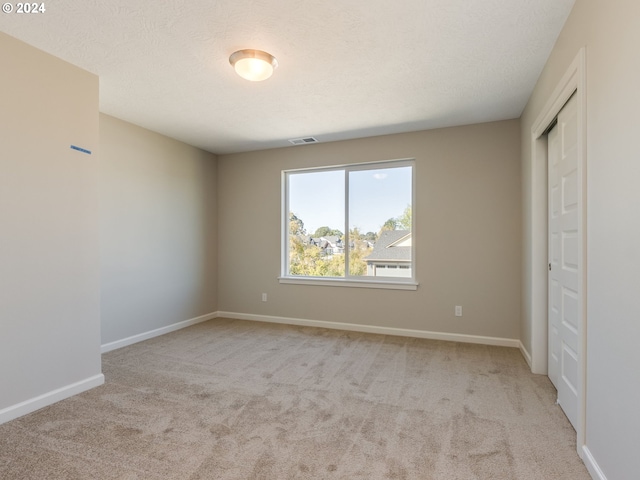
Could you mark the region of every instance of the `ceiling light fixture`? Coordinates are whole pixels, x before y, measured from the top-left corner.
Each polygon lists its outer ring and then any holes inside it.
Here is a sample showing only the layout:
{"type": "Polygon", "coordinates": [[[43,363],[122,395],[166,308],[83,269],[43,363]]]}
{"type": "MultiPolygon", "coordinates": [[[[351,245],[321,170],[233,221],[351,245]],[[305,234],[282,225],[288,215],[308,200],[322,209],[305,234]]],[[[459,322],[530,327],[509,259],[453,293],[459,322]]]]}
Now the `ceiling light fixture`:
{"type": "Polygon", "coordinates": [[[235,51],[229,58],[229,62],[234,68],[237,74],[250,81],[262,81],[268,79],[278,65],[276,58],[270,54],[264,51],[249,49],[235,51]]]}

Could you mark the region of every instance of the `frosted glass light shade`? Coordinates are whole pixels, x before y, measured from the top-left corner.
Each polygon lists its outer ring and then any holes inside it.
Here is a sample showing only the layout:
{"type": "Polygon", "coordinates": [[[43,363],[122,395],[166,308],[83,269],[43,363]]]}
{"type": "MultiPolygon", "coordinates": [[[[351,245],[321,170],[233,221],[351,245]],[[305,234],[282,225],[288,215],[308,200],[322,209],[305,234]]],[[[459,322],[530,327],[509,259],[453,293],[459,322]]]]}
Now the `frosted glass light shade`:
{"type": "Polygon", "coordinates": [[[229,61],[234,68],[237,74],[250,81],[264,81],[272,75],[274,70],[278,65],[277,60],[273,56],[266,52],[258,50],[240,50],[235,52],[230,56],[229,61]]]}

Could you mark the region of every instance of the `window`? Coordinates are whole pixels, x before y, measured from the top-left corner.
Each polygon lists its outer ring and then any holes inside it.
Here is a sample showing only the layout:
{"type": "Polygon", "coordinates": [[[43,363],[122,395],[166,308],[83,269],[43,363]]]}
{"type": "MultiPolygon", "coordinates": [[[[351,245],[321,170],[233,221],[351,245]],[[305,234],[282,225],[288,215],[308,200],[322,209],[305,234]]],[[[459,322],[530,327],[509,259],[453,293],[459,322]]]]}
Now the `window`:
{"type": "Polygon", "coordinates": [[[413,230],[414,160],[404,160],[313,169],[283,171],[283,254],[281,283],[339,283],[351,286],[366,286],[416,289],[413,264],[414,250],[412,239],[413,230]]]}

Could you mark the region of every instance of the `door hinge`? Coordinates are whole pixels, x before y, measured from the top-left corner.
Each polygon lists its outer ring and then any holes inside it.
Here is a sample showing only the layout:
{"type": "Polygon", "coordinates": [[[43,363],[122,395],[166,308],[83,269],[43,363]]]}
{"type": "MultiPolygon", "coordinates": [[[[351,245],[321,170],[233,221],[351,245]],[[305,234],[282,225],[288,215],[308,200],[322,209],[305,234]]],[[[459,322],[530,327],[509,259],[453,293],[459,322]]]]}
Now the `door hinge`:
{"type": "Polygon", "coordinates": [[[550,262],[548,265],[548,270],[551,271],[552,270],[552,266],[550,262]]]}

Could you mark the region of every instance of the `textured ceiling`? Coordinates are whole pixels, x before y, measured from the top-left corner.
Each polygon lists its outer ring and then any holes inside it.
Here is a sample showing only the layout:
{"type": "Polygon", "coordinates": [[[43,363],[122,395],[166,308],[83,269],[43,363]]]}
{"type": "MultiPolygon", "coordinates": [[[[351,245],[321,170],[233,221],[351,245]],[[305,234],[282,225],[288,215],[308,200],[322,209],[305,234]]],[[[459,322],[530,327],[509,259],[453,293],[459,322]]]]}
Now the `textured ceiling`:
{"type": "Polygon", "coordinates": [[[575,0],[347,0],[322,2],[305,0],[192,0],[186,1],[58,0],[45,3],[45,14],[0,14],[0,30],[100,76],[100,111],[218,154],[291,145],[286,139],[309,136],[328,141],[506,119],[519,117],[575,0]],[[227,60],[231,53],[242,48],[264,49],[277,57],[279,66],[271,80],[255,83],[238,78],[227,60]]]}

